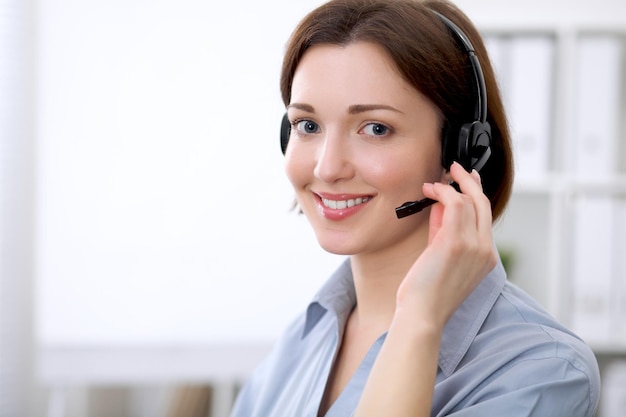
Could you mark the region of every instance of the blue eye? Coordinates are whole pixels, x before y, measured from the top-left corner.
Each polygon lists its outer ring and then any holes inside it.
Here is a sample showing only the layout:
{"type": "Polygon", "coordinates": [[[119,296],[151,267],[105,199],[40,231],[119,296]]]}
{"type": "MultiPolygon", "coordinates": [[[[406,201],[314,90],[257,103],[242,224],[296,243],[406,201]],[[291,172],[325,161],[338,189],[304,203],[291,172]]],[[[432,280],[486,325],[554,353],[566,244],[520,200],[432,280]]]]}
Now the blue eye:
{"type": "Polygon", "coordinates": [[[390,133],[390,128],[389,128],[383,124],[379,123],[368,123],[363,130],[365,134],[373,136],[384,136],[390,133]]]}
{"type": "Polygon", "coordinates": [[[308,120],[300,120],[302,121],[298,121],[294,122],[295,129],[299,132],[302,133],[307,134],[311,134],[318,133],[319,131],[319,127],[315,122],[308,120]]]}

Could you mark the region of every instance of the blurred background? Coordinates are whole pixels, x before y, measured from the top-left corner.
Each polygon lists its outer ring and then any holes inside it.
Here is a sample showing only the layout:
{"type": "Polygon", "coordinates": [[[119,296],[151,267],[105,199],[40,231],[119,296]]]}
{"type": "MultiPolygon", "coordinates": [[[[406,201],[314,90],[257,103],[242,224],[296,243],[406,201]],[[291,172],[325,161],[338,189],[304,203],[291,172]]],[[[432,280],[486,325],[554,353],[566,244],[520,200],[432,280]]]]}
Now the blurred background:
{"type": "MultiPolygon", "coordinates": [[[[321,0],[212,2],[193,0],[0,0],[0,416],[137,416],[227,416],[236,391],[285,326],[298,313],[341,260],[320,250],[304,219],[291,211],[292,193],[283,171],[277,131],[284,110],[277,87],[284,44],[298,20],[321,0]]],[[[517,176],[510,208],[494,230],[510,278],[591,344],[600,362],[603,379],[602,417],[626,416],[626,136],[626,3],[622,0],[528,0],[524,1],[456,0],[484,35],[504,96],[514,138],[517,176]]]]}

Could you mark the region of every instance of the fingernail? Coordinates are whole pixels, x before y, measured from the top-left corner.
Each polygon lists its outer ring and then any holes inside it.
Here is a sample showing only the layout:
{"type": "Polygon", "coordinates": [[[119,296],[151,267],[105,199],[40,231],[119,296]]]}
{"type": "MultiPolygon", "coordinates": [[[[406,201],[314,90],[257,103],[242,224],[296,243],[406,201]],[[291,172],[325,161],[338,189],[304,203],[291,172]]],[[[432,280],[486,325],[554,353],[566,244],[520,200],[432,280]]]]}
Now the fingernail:
{"type": "Polygon", "coordinates": [[[473,169],[471,173],[471,175],[479,184],[481,183],[481,179],[480,175],[477,171],[476,169],[473,169]]]}

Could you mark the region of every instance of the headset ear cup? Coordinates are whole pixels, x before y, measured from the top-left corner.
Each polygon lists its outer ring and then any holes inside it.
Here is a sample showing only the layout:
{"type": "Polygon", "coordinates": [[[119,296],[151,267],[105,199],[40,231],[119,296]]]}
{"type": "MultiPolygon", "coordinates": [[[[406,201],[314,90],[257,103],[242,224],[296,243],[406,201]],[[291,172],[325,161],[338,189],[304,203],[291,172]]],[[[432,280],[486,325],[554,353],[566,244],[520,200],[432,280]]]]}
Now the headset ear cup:
{"type": "Polygon", "coordinates": [[[470,138],[472,138],[474,129],[474,123],[466,123],[462,125],[458,135],[457,141],[456,156],[455,160],[463,166],[468,173],[471,169],[471,165],[470,146],[471,148],[470,138]]]}
{"type": "Polygon", "coordinates": [[[468,172],[475,168],[479,172],[483,167],[491,154],[490,144],[491,142],[491,131],[489,123],[483,123],[479,121],[464,124],[459,131],[456,154],[457,160],[468,172]]]}
{"type": "Polygon", "coordinates": [[[469,155],[471,160],[471,168],[480,171],[484,166],[491,155],[491,128],[489,123],[477,121],[478,122],[474,122],[474,126],[472,130],[472,134],[471,147],[469,155]]]}
{"type": "Polygon", "coordinates": [[[286,113],[283,116],[281,123],[280,140],[281,150],[284,156],[286,151],[290,136],[291,130],[291,124],[286,113]]]}

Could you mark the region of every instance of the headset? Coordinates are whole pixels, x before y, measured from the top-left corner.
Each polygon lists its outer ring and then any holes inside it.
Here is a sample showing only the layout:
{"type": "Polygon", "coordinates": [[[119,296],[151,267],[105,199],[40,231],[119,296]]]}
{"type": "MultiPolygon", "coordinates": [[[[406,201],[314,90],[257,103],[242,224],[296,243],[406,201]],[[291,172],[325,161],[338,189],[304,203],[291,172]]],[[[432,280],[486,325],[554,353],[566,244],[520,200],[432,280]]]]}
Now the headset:
{"type": "MultiPolygon", "coordinates": [[[[466,34],[452,21],[438,12],[432,11],[454,36],[467,55],[470,62],[475,81],[476,97],[473,121],[462,124],[456,136],[453,131],[445,134],[442,143],[442,163],[444,167],[449,168],[453,161],[458,161],[468,172],[475,169],[480,172],[491,155],[491,129],[487,119],[487,95],[483,72],[473,46],[466,34]]],[[[408,201],[395,209],[397,218],[402,218],[419,212],[437,201],[427,198],[416,201],[408,201]]],[[[281,151],[285,155],[291,132],[291,124],[285,112],[281,124],[280,139],[281,151]]],[[[451,181],[450,185],[460,192],[459,185],[451,181]]]]}

